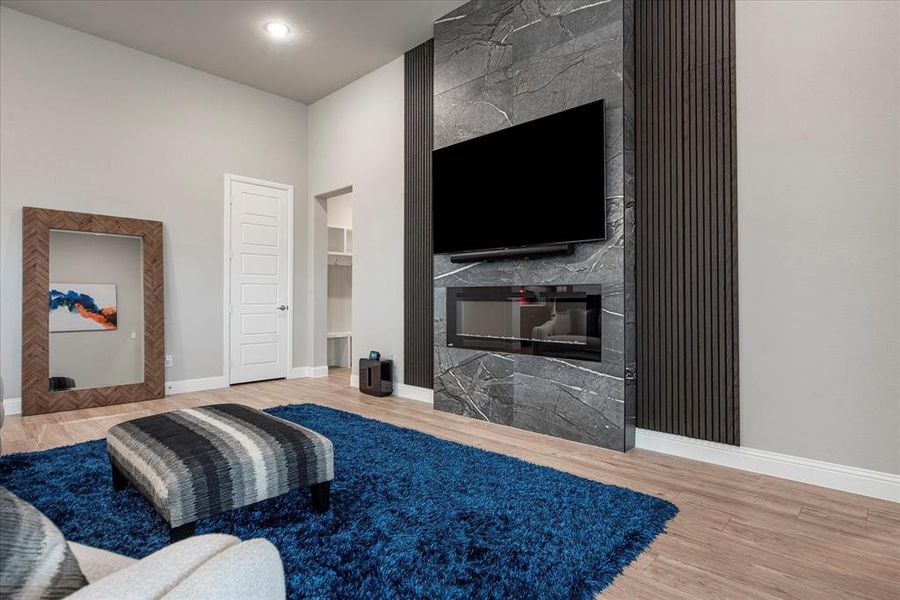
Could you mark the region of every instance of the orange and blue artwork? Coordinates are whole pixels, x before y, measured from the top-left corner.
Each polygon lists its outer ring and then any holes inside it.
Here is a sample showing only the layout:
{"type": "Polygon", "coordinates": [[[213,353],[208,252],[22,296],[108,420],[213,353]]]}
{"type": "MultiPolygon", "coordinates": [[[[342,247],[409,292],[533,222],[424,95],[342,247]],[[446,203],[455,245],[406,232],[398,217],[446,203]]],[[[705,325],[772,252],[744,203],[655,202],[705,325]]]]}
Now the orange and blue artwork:
{"type": "Polygon", "coordinates": [[[49,294],[49,332],[60,332],[102,330],[117,330],[116,284],[85,284],[51,283],[49,294]]]}

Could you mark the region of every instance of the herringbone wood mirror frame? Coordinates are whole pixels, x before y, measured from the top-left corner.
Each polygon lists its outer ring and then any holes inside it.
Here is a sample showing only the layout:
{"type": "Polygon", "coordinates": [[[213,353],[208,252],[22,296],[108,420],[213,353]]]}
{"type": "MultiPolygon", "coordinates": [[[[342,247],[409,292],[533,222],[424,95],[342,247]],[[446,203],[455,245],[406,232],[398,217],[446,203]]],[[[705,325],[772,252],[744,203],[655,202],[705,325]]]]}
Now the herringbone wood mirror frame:
{"type": "Polygon", "coordinates": [[[165,396],[164,363],[163,227],[162,222],[29,207],[24,207],[22,228],[23,252],[22,335],[22,415],[31,415],[160,398],[165,396]],[[79,389],[49,392],[49,324],[48,297],[50,268],[49,235],[51,230],[59,230],[141,237],[143,242],[144,379],[141,383],[90,389],[79,389]]]}

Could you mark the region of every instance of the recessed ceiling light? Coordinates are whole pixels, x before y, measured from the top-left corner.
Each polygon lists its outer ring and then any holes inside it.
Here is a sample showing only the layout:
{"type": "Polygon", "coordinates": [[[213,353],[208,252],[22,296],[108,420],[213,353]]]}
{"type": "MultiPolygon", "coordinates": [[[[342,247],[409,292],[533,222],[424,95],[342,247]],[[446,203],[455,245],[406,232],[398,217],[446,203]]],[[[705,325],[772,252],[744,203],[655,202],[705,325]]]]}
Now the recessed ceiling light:
{"type": "Polygon", "coordinates": [[[267,33],[273,37],[278,38],[282,38],[287,36],[290,32],[290,28],[286,24],[279,22],[269,22],[265,24],[264,28],[267,33]]]}

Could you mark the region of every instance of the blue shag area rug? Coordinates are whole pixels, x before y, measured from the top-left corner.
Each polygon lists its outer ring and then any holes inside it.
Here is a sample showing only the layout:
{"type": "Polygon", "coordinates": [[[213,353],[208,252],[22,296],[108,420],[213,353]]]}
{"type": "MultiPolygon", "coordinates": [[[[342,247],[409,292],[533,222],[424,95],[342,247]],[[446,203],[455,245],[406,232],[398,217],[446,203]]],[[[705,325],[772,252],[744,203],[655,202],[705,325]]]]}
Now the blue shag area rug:
{"type": "MultiPolygon", "coordinates": [[[[312,512],[307,489],[198,521],[198,533],[228,533],[246,540],[263,536],[275,544],[282,555],[290,598],[589,598],[602,590],[661,533],[678,508],[666,501],[619,487],[599,483],[509,457],[438,439],[429,435],[312,404],[294,404],[266,411],[322,433],[334,441],[335,469],[330,512],[320,516],[312,512]]],[[[44,512],[69,539],[139,559],[168,544],[168,526],[132,486],[114,494],[104,440],[43,451],[10,455],[0,459],[0,483],[44,512]]]]}

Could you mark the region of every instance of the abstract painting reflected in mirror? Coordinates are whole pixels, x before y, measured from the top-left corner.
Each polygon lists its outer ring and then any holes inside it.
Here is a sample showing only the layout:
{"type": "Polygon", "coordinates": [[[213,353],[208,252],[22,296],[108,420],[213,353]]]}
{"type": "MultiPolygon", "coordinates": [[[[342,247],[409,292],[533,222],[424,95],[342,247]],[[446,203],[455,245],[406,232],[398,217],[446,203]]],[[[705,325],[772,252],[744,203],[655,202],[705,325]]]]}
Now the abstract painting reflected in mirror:
{"type": "Polygon", "coordinates": [[[51,230],[49,234],[49,289],[48,293],[49,365],[49,391],[79,390],[140,383],[144,378],[143,245],[141,237],[51,230]]]}
{"type": "Polygon", "coordinates": [[[49,294],[49,332],[105,330],[117,330],[117,322],[116,284],[95,284],[51,283],[49,294]]]}

